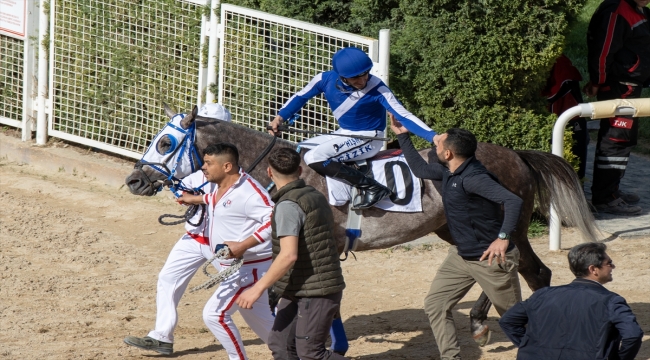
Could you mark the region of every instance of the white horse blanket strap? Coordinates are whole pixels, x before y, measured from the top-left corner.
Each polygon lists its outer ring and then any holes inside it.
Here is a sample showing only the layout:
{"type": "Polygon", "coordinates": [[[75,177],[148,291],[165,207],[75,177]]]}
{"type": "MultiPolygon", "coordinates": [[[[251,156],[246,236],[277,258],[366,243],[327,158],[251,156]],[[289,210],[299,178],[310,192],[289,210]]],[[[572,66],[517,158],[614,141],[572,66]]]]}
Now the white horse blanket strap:
{"type": "Polygon", "coordinates": [[[228,268],[225,269],[216,274],[212,275],[207,271],[207,267],[214,261],[218,259],[226,260],[230,254],[230,251],[226,245],[216,252],[214,256],[210,260],[206,261],[202,267],[202,270],[205,275],[210,278],[210,279],[202,284],[191,289],[190,292],[193,292],[202,289],[209,289],[223,281],[239,270],[243,264],[243,259],[235,259],[228,268]]]}
{"type": "MultiPolygon", "coordinates": [[[[390,157],[386,157],[386,152],[383,157],[381,153],[370,160],[373,176],[375,180],[391,189],[396,193],[389,198],[383,199],[374,206],[387,211],[402,212],[422,212],[421,182],[412,172],[408,166],[404,157],[400,150],[389,150],[390,157]]],[[[329,201],[330,205],[341,206],[348,202],[352,197],[352,186],[335,179],[327,177],[327,182],[329,201]]]]}

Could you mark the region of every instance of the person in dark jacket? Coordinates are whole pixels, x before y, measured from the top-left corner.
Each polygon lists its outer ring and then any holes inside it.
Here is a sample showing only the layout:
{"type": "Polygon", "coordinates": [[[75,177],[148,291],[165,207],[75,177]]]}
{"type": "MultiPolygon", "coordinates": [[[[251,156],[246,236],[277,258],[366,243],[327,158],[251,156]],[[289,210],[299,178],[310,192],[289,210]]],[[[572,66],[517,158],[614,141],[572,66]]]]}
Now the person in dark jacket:
{"type": "MultiPolygon", "coordinates": [[[[650,86],[650,11],[647,7],[650,0],[604,0],[591,17],[587,33],[589,82],[583,89],[588,96],[596,96],[599,101],[615,99],[640,98],[643,86],[650,86]]],[[[639,119],[628,116],[601,119],[597,142],[592,183],[592,203],[599,211],[621,215],[635,215],[641,213],[642,208],[633,204],[640,202],[638,194],[622,192],[619,186],[626,169],[631,149],[637,142],[639,127],[639,119]]]]}
{"type": "Polygon", "coordinates": [[[568,285],[538,289],[528,300],[516,304],[503,315],[499,323],[508,338],[519,348],[517,359],[568,359],[572,360],[617,359],[623,360],[634,359],[642,343],[643,332],[630,308],[623,297],[606,289],[603,285],[613,280],[612,273],[615,268],[612,260],[606,253],[606,245],[601,243],[587,243],[574,246],[568,254],[569,266],[576,279],[568,285]]]}
{"type": "Polygon", "coordinates": [[[333,213],[325,196],[299,178],[302,170],[300,166],[301,158],[297,151],[287,148],[278,148],[269,153],[268,174],[279,190],[273,196],[275,206],[271,222],[272,230],[273,262],[267,273],[248,290],[244,291],[236,302],[242,308],[249,308],[272,285],[274,292],[282,296],[277,307],[276,317],[267,344],[275,360],[286,360],[347,359],[341,355],[328,349],[325,345],[333,319],[338,314],[345,285],[337,249],[337,244],[332,231],[334,227],[333,213]]]}
{"type": "Polygon", "coordinates": [[[438,270],[424,304],[442,359],[460,359],[460,350],[456,335],[456,328],[451,311],[477,281],[500,314],[522,299],[517,270],[520,252],[509,240],[518,220],[523,201],[498,183],[497,179],[474,156],[477,146],[477,140],[471,132],[456,127],[437,137],[436,152],[440,163],[428,164],[415,149],[410,140],[408,132],[390,113],[392,130],[396,133],[403,153],[414,174],[420,178],[442,180],[441,193],[448,227],[455,245],[450,247],[447,257],[438,270]]]}

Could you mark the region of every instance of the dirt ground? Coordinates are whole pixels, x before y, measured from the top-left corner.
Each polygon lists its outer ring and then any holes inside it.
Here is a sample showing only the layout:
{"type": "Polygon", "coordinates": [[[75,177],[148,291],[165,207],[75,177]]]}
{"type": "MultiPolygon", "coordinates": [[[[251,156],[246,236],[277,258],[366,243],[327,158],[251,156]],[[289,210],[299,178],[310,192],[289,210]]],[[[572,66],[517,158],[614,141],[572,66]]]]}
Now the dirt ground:
{"type": "MultiPolygon", "coordinates": [[[[145,336],[154,325],[156,279],[169,251],[183,232],[182,225],[164,227],[158,224],[157,217],[163,213],[181,213],[182,209],[166,196],[147,198],[133,196],[125,189],[111,188],[83,175],[42,172],[33,167],[0,160],[0,351],[0,359],[143,359],[162,356],[126,346],[121,340],[128,335],[145,336]]],[[[439,359],[438,351],[422,308],[423,299],[448,246],[441,243],[357,253],[358,260],[348,260],[342,264],[347,285],[342,306],[343,319],[350,342],[348,356],[354,359],[439,359]]],[[[608,242],[608,251],[617,266],[613,280],[607,287],[626,298],[646,334],[638,359],[650,359],[650,238],[618,239],[608,242]]],[[[202,310],[210,292],[186,293],[180,305],[174,357],[186,359],[227,359],[227,354],[202,322],[202,310]]],[[[491,311],[488,324],[495,331],[488,347],[480,348],[472,341],[468,328],[468,312],[480,291],[476,286],[458,306],[455,316],[464,359],[514,359],[517,351],[498,328],[496,311],[491,311]]],[[[564,284],[572,280],[566,261],[567,251],[548,252],[548,236],[532,239],[533,246],[541,258],[554,271],[553,284],[564,284]]],[[[250,359],[271,359],[270,352],[237,315],[235,320],[243,334],[250,359]]],[[[579,236],[570,229],[563,229],[562,245],[565,249],[580,242],[579,236]]],[[[199,273],[189,286],[197,285],[206,279],[199,273]]],[[[532,293],[524,284],[524,299],[532,293]]]]}

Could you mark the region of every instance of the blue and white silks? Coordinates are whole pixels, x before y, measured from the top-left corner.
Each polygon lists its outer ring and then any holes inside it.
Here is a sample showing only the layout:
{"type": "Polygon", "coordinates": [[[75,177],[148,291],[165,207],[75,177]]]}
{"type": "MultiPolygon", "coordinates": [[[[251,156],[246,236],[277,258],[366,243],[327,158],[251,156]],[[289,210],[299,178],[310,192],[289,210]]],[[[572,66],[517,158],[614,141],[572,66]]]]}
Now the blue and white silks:
{"type": "Polygon", "coordinates": [[[384,131],[386,127],[386,111],[390,111],[410,132],[431,142],[436,133],[422,121],[403,107],[388,87],[377,77],[370,75],[366,87],[361,90],[357,90],[343,83],[334,71],[328,71],[316,75],[304,88],[289,99],[280,110],[278,114],[284,119],[289,119],[296,113],[312,98],[323,93],[341,128],[345,130],[356,131],[384,131]]]}

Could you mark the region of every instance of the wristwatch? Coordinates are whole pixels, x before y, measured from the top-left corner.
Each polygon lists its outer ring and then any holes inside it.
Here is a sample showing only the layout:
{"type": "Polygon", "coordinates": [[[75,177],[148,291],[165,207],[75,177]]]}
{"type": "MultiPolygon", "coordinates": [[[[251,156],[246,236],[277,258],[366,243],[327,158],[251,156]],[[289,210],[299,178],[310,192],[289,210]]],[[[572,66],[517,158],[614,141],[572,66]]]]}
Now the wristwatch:
{"type": "Polygon", "coordinates": [[[510,235],[504,232],[501,232],[498,234],[498,238],[502,240],[510,240],[510,235]]]}

